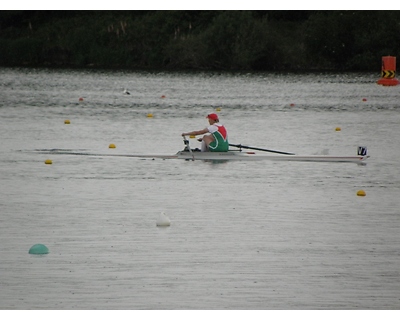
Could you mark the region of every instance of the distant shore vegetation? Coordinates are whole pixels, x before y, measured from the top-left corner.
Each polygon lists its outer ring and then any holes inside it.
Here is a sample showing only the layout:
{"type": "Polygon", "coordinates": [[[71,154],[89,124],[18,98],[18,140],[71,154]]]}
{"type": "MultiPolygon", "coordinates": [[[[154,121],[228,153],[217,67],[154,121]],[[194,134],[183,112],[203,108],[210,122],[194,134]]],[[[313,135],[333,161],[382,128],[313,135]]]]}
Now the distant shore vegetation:
{"type": "Polygon", "coordinates": [[[238,70],[261,71],[311,71],[316,70],[339,71],[380,71],[382,56],[395,56],[400,54],[400,11],[174,11],[11,11],[0,11],[0,66],[48,67],[156,69],[160,70],[238,70]]]}

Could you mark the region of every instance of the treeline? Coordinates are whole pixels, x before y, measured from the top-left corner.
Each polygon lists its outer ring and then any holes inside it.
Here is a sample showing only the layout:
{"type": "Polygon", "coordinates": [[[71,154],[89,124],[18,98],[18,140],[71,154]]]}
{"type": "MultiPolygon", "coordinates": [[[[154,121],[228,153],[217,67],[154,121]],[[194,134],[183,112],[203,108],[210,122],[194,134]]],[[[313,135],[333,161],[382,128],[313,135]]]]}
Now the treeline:
{"type": "Polygon", "coordinates": [[[315,70],[358,71],[379,71],[382,56],[390,55],[395,56],[400,53],[400,11],[0,11],[0,66],[23,66],[119,68],[172,70],[176,69],[217,70],[308,71],[315,70]]]}

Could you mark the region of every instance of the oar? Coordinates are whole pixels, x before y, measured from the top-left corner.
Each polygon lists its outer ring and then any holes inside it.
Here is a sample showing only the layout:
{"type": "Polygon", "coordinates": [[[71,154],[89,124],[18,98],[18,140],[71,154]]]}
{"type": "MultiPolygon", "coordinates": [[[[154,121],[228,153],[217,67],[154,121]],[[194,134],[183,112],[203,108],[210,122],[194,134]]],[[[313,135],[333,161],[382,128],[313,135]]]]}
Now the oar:
{"type": "Polygon", "coordinates": [[[236,148],[242,149],[240,148],[251,149],[261,151],[270,152],[274,153],[290,155],[294,155],[294,153],[292,153],[280,151],[265,149],[254,147],[245,146],[240,144],[229,144],[229,146],[238,147],[236,148]]]}
{"type": "Polygon", "coordinates": [[[185,136],[183,136],[184,143],[187,148],[189,151],[192,157],[192,161],[194,161],[195,160],[194,155],[189,145],[189,141],[187,140],[185,136]]]}

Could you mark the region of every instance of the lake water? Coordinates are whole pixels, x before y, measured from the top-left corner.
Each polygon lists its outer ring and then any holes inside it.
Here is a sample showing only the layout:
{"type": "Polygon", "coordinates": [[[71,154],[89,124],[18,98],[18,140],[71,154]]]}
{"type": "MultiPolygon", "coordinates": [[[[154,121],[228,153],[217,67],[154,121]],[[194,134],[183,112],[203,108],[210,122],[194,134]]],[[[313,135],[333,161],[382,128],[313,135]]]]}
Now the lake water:
{"type": "MultiPolygon", "coordinates": [[[[376,84],[380,74],[355,74],[189,73],[27,69],[0,69],[0,178],[0,309],[39,310],[58,309],[191,310],[322,310],[400,309],[400,119],[399,86],[385,87],[376,84]],[[216,110],[228,130],[230,143],[303,154],[356,155],[358,146],[367,146],[370,157],[365,166],[349,163],[322,163],[261,161],[213,162],[151,159],[147,160],[126,157],[71,155],[67,152],[107,154],[173,154],[184,148],[181,132],[203,129],[207,123],[205,115],[216,110]],[[38,243],[46,245],[50,253],[45,255],[28,254],[30,247],[38,243]],[[157,227],[156,223],[161,211],[172,221],[168,227],[157,227]],[[365,190],[366,197],[357,196],[357,190],[365,190]],[[52,159],[51,166],[44,163],[46,159],[52,159]]],[[[194,139],[190,139],[192,148],[201,145],[194,139]]]]}

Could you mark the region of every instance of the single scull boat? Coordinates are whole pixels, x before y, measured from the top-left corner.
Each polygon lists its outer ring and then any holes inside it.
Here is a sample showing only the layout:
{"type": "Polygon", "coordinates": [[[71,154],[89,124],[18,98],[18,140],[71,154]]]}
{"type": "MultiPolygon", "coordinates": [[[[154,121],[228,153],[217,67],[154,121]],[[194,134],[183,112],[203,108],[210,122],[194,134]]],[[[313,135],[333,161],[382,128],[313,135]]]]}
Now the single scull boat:
{"type": "Polygon", "coordinates": [[[360,163],[369,158],[366,147],[358,147],[356,156],[341,156],[319,155],[296,155],[292,153],[267,149],[265,149],[234,144],[228,144],[231,146],[238,148],[238,150],[231,150],[227,152],[194,152],[190,149],[188,140],[184,137],[185,150],[179,152],[175,155],[177,159],[194,160],[263,160],[286,161],[297,161],[320,162],[351,162],[360,163]],[[274,153],[273,155],[261,154],[257,154],[254,152],[246,152],[242,151],[243,148],[268,152],[270,153],[274,153]]]}
{"type": "Polygon", "coordinates": [[[340,162],[363,163],[369,158],[366,147],[358,147],[357,155],[351,156],[314,155],[298,155],[291,153],[244,146],[240,145],[233,145],[241,148],[237,150],[231,150],[227,152],[201,152],[197,150],[189,150],[188,143],[185,142],[185,150],[179,151],[175,154],[170,155],[152,154],[116,154],[110,153],[106,154],[79,152],[74,152],[71,150],[62,150],[58,149],[48,150],[37,150],[43,153],[73,155],[104,157],[108,156],[117,157],[128,157],[144,159],[172,159],[197,160],[224,161],[238,160],[245,161],[265,160],[280,161],[322,162],[340,162]],[[250,152],[243,151],[242,148],[243,148],[267,151],[275,154],[270,154],[250,152]]]}
{"type": "Polygon", "coordinates": [[[254,152],[234,151],[222,152],[195,152],[191,153],[187,151],[180,151],[174,156],[167,156],[169,157],[158,156],[153,158],[173,159],[198,160],[243,160],[247,161],[254,160],[262,160],[285,161],[331,162],[350,162],[361,163],[370,157],[368,155],[346,156],[315,155],[273,155],[257,154],[254,152]]]}

